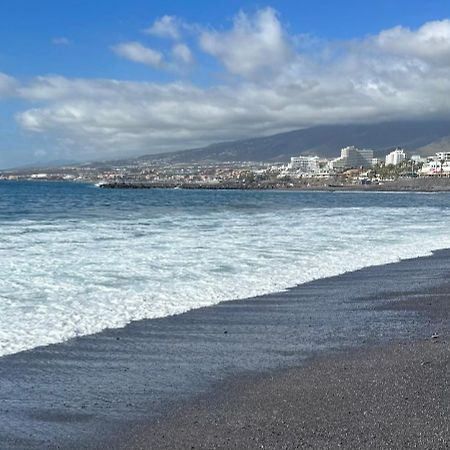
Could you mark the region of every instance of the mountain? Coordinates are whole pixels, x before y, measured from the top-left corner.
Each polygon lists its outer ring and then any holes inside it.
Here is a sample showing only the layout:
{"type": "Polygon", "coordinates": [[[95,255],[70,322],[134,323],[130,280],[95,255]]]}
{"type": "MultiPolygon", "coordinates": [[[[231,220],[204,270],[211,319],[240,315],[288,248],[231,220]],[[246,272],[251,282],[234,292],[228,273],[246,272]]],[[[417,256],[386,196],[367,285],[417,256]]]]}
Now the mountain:
{"type": "Polygon", "coordinates": [[[79,161],[66,159],[59,159],[57,160],[53,160],[41,162],[30,163],[26,164],[5,169],[6,170],[23,170],[34,169],[32,170],[39,169],[51,169],[58,168],[66,166],[70,166],[79,165],[80,163],[79,161]]]}
{"type": "Polygon", "coordinates": [[[429,155],[441,150],[450,148],[450,121],[400,121],[375,124],[339,125],[324,125],[267,136],[236,141],[213,144],[207,147],[161,154],[146,155],[136,159],[140,161],[162,160],[166,162],[181,163],[212,161],[216,162],[231,161],[246,161],[285,162],[293,155],[315,155],[328,158],[340,156],[340,148],[352,145],[362,148],[372,148],[377,156],[383,156],[392,149],[398,146],[403,148],[409,153],[429,155]]]}

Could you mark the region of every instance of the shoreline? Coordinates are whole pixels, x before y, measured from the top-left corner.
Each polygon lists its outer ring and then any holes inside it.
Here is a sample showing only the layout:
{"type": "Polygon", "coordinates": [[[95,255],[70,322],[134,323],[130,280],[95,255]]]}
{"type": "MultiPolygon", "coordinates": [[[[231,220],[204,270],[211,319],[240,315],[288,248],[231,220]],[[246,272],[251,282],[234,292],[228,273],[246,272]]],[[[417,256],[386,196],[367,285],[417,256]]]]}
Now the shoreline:
{"type": "Polygon", "coordinates": [[[35,180],[31,179],[13,180],[0,180],[0,183],[35,183],[74,184],[83,184],[97,187],[101,189],[111,190],[185,190],[249,191],[274,192],[278,191],[301,192],[358,192],[369,193],[373,192],[398,193],[441,193],[450,192],[450,178],[426,177],[428,178],[405,179],[388,182],[384,184],[349,184],[307,184],[290,186],[287,184],[257,186],[259,185],[219,184],[221,185],[207,184],[173,183],[117,182],[103,183],[87,180],[72,181],[64,180],[35,180]]]}
{"type": "Polygon", "coordinates": [[[375,307],[379,309],[416,311],[429,317],[430,329],[440,330],[425,338],[412,338],[381,344],[365,344],[358,347],[313,356],[300,366],[229,378],[216,386],[209,392],[176,406],[166,418],[135,426],[123,436],[113,448],[118,450],[151,448],[173,450],[189,448],[202,449],[304,448],[333,449],[338,447],[351,448],[447,448],[450,444],[450,333],[450,284],[444,283],[426,293],[406,295],[404,299],[375,307]]]}
{"type": "Polygon", "coordinates": [[[364,351],[393,342],[428,337],[439,328],[443,328],[448,318],[441,313],[433,316],[433,308],[418,312],[416,307],[409,309],[399,303],[408,296],[422,299],[447,280],[450,269],[450,250],[441,250],[431,256],[407,260],[382,266],[374,266],[330,278],[317,280],[283,292],[250,299],[232,301],[170,317],[135,322],[122,329],[116,329],[0,358],[0,395],[3,400],[0,410],[0,440],[6,448],[106,448],[127,437],[125,449],[139,433],[128,434],[138,425],[159,423],[168,425],[167,419],[176,409],[190,404],[203,395],[217,397],[217,389],[225,381],[256,380],[265,375],[273,376],[293,367],[308,366],[319,356],[329,358],[349,350],[364,347],[364,351]]]}
{"type": "Polygon", "coordinates": [[[125,434],[113,448],[118,450],[147,448],[173,450],[189,448],[202,449],[268,449],[315,448],[319,449],[352,448],[448,448],[450,444],[450,284],[446,282],[419,294],[408,293],[403,299],[375,307],[382,310],[415,311],[428,317],[430,331],[436,330],[427,337],[412,337],[387,343],[365,344],[358,347],[313,356],[302,365],[261,373],[228,378],[208,392],[188,402],[181,403],[164,419],[137,425],[125,434]]]}
{"type": "Polygon", "coordinates": [[[392,181],[388,181],[383,184],[361,184],[320,182],[317,180],[304,180],[303,182],[293,183],[288,182],[271,184],[251,183],[247,184],[226,182],[217,184],[204,183],[162,182],[156,183],[135,181],[131,182],[111,182],[99,183],[98,187],[105,189],[170,189],[193,190],[243,190],[272,191],[282,190],[291,191],[304,191],[309,192],[313,191],[328,192],[342,191],[357,192],[427,192],[450,192],[450,178],[426,177],[428,178],[405,178],[392,181]]]}

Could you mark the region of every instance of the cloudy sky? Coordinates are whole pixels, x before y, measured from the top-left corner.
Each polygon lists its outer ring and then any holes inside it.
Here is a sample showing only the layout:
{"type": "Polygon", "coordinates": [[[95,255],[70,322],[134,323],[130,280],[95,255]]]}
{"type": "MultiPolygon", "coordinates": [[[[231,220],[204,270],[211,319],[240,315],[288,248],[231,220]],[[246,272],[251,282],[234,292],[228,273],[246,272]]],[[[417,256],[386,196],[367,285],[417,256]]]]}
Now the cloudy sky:
{"type": "Polygon", "coordinates": [[[42,161],[104,159],[197,147],[214,142],[273,133],[321,124],[383,121],[398,118],[450,118],[450,5],[448,0],[340,0],[279,0],[264,4],[248,1],[225,0],[221,1],[83,0],[3,0],[0,5],[0,168],[42,161]]]}

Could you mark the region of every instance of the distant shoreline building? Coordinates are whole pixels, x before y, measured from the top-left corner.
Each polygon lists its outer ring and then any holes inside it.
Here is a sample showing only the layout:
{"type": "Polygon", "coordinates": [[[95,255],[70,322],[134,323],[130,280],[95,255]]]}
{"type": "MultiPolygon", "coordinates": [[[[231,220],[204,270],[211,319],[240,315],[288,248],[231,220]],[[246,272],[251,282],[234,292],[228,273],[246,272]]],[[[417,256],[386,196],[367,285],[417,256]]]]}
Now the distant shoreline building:
{"type": "Polygon", "coordinates": [[[383,159],[378,157],[374,157],[373,159],[372,157],[372,165],[373,167],[382,163],[383,161],[383,159]]]}
{"type": "Polygon", "coordinates": [[[427,162],[427,158],[420,155],[412,155],[410,159],[415,164],[422,164],[427,162]]]}
{"type": "Polygon", "coordinates": [[[310,174],[318,173],[320,169],[319,162],[319,156],[310,157],[312,156],[296,156],[291,158],[291,160],[287,168],[291,171],[295,171],[299,173],[310,174]]]}
{"type": "Polygon", "coordinates": [[[437,160],[444,161],[450,161],[450,152],[438,152],[435,157],[437,160]]]}
{"type": "Polygon", "coordinates": [[[330,161],[330,168],[333,170],[343,170],[353,168],[369,168],[373,166],[373,150],[367,149],[359,149],[354,146],[351,146],[341,149],[341,156],[330,161]]]}
{"type": "Polygon", "coordinates": [[[429,157],[427,163],[424,164],[420,172],[421,175],[430,176],[442,175],[449,176],[450,174],[450,152],[438,152],[435,156],[429,157]]]}
{"type": "Polygon", "coordinates": [[[402,162],[406,160],[406,155],[403,149],[399,148],[398,148],[388,154],[385,158],[385,165],[391,165],[396,166],[400,164],[402,162]]]}

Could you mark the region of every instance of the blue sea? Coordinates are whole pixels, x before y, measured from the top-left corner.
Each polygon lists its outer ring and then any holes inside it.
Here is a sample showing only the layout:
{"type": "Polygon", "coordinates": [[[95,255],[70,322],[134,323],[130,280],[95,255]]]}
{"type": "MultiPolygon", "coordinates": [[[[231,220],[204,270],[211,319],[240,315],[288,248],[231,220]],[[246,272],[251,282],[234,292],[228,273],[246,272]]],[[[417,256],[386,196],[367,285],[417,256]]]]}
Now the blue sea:
{"type": "Polygon", "coordinates": [[[247,298],[278,291],[319,278],[327,277],[362,268],[430,254],[432,250],[450,247],[450,194],[328,192],[149,190],[108,190],[85,184],[33,182],[0,182],[0,355],[10,354],[111,328],[122,327],[135,320],[168,316],[227,300],[247,298]]]}

